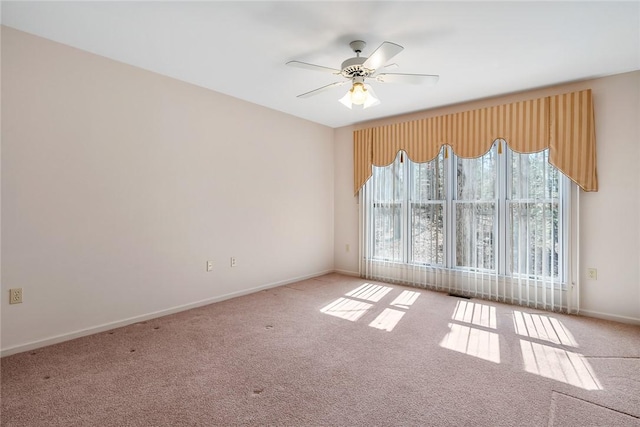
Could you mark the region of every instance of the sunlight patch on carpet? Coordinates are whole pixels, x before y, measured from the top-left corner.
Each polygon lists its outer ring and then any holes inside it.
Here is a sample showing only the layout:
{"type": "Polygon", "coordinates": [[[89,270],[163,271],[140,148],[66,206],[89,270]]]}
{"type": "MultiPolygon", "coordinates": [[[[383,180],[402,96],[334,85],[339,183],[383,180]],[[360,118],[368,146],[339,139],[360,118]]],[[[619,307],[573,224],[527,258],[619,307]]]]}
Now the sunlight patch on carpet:
{"type": "Polygon", "coordinates": [[[344,295],[354,298],[361,299],[373,302],[379,302],[386,294],[392,290],[392,288],[384,286],[366,283],[361,286],[349,292],[344,295]]]}
{"type": "Polygon", "coordinates": [[[370,309],[373,305],[362,302],[346,298],[340,298],[319,310],[323,313],[344,319],[355,322],[370,309]]]}
{"type": "MultiPolygon", "coordinates": [[[[370,311],[379,313],[375,319],[369,323],[370,327],[381,330],[391,332],[399,323],[403,317],[415,302],[421,293],[417,291],[404,290],[390,303],[386,302],[380,302],[395,288],[387,286],[377,285],[369,283],[364,284],[346,293],[345,296],[338,299],[320,310],[323,313],[327,314],[355,322],[359,319],[366,313],[370,311]]],[[[389,295],[388,301],[394,296],[389,295]]]]}
{"type": "Polygon", "coordinates": [[[500,353],[499,334],[467,326],[449,323],[450,332],[443,338],[439,345],[444,348],[496,363],[500,363],[500,353]]]}
{"type": "Polygon", "coordinates": [[[412,304],[416,301],[420,294],[419,292],[405,290],[389,305],[396,306],[402,308],[409,309],[412,304]]]}
{"type": "Polygon", "coordinates": [[[555,344],[559,344],[574,347],[579,347],[576,341],[571,333],[560,321],[553,317],[546,315],[528,313],[514,310],[514,327],[517,334],[523,336],[550,342],[555,344]]]}
{"type": "Polygon", "coordinates": [[[458,301],[452,317],[452,319],[457,321],[493,329],[496,329],[496,308],[492,306],[466,301],[458,301]]]}
{"type": "Polygon", "coordinates": [[[520,339],[520,343],[525,371],[531,373],[588,390],[603,390],[589,363],[581,354],[550,346],[520,339]]]}
{"type": "Polygon", "coordinates": [[[385,308],[383,312],[373,321],[368,325],[377,329],[385,330],[391,332],[403,317],[405,313],[401,311],[388,308],[385,308]]]}

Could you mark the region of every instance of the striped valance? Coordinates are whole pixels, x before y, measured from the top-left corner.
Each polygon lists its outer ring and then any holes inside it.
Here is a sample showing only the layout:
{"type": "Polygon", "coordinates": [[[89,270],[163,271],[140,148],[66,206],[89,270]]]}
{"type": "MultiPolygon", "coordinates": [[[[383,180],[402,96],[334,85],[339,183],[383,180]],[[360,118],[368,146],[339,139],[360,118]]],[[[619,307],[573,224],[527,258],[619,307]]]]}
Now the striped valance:
{"type": "Polygon", "coordinates": [[[598,191],[596,167],[595,134],[592,95],[590,90],[570,93],[423,119],[354,131],[354,187],[356,194],[372,174],[372,166],[386,166],[393,162],[398,152],[403,149],[412,161],[421,163],[435,159],[444,144],[450,146],[459,157],[474,158],[484,155],[498,138],[505,140],[514,151],[521,153],[534,153],[549,148],[549,162],[586,191],[598,191]]]}

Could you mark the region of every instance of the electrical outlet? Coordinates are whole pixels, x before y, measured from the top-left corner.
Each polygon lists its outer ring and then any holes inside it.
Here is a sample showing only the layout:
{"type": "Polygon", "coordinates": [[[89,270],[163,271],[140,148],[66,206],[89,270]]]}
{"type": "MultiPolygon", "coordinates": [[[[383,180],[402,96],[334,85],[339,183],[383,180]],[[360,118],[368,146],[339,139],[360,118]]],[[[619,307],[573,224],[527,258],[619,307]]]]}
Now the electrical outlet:
{"type": "Polygon", "coordinates": [[[211,260],[207,261],[206,266],[206,271],[209,272],[213,270],[213,261],[209,261],[211,260]]]}
{"type": "Polygon", "coordinates": [[[10,292],[10,299],[9,303],[11,304],[15,304],[22,303],[22,288],[14,288],[9,290],[10,292]]]}
{"type": "Polygon", "coordinates": [[[236,259],[235,257],[231,257],[230,260],[231,267],[236,267],[237,263],[236,264],[236,259]]]}
{"type": "Polygon", "coordinates": [[[593,268],[588,268],[587,271],[588,278],[592,280],[597,280],[597,269],[593,268]]]}

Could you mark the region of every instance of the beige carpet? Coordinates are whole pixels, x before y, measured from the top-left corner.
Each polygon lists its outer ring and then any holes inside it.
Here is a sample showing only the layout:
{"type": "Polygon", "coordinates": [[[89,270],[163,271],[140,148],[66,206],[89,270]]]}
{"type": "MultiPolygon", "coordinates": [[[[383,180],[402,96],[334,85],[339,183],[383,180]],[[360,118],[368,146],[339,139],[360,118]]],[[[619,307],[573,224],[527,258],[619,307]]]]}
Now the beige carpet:
{"type": "Polygon", "coordinates": [[[637,417],[626,414],[589,402],[559,393],[554,392],[552,398],[549,417],[549,427],[569,427],[573,426],[580,427],[612,426],[621,427],[637,427],[639,421],[637,417]]]}
{"type": "Polygon", "coordinates": [[[434,292],[332,274],[52,346],[1,359],[1,426],[228,426],[232,425],[339,426],[520,426],[573,425],[640,425],[640,327],[558,314],[476,300],[461,299],[434,292]]]}

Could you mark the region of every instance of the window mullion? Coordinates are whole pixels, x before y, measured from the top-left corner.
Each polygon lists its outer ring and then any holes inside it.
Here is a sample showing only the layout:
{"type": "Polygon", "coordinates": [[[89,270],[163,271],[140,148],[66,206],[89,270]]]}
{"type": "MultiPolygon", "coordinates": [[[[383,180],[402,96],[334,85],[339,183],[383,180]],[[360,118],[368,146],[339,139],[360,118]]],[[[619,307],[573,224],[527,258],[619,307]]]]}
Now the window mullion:
{"type": "Polygon", "coordinates": [[[402,262],[406,264],[410,262],[411,244],[410,236],[412,231],[411,213],[410,204],[411,202],[410,191],[412,187],[411,172],[410,174],[411,163],[407,156],[401,155],[404,160],[403,166],[403,180],[404,184],[403,188],[402,209],[402,235],[401,246],[403,249],[402,258],[402,262]]]}
{"type": "Polygon", "coordinates": [[[507,273],[507,255],[509,218],[508,215],[507,202],[510,186],[508,177],[510,176],[511,168],[508,160],[510,157],[511,151],[505,142],[503,152],[498,154],[498,177],[497,181],[498,185],[497,198],[498,220],[498,242],[497,273],[503,275],[507,273]]]}
{"type": "Polygon", "coordinates": [[[559,176],[558,201],[559,212],[558,215],[560,222],[558,229],[559,234],[558,239],[560,246],[558,253],[562,256],[558,263],[558,276],[563,283],[568,284],[570,278],[568,273],[569,269],[569,238],[571,235],[570,229],[571,223],[569,219],[570,205],[570,199],[571,195],[570,190],[570,182],[565,176],[559,176]]]}
{"type": "Polygon", "coordinates": [[[455,226],[456,222],[455,215],[454,197],[455,193],[454,189],[457,184],[455,170],[454,154],[452,152],[452,155],[445,157],[445,173],[446,219],[446,255],[445,266],[450,269],[455,267],[455,252],[456,248],[455,239],[455,226]]]}

